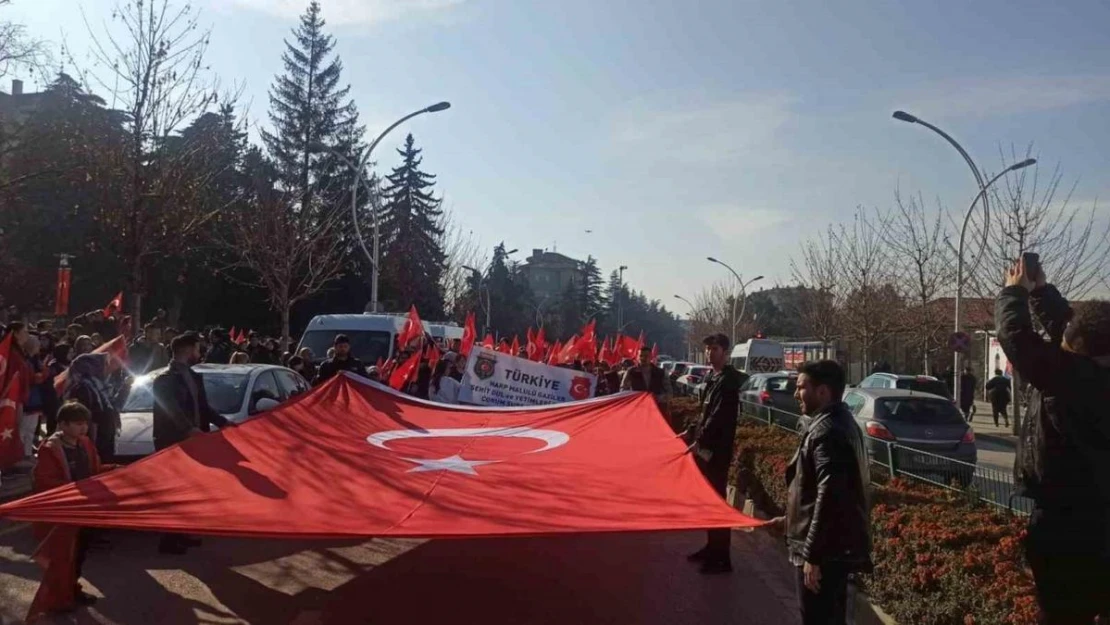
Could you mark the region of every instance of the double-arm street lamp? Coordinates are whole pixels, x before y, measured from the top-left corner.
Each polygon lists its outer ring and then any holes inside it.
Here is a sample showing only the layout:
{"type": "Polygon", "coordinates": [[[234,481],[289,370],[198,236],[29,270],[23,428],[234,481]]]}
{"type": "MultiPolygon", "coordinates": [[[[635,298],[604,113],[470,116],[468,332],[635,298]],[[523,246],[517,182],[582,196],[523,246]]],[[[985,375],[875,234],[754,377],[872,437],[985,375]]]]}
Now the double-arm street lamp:
{"type": "Polygon", "coordinates": [[[746,283],[742,280],[739,274],[729,265],[713,257],[706,257],[709,261],[720,265],[726,268],[736,279],[739,286],[740,295],[744,301],[738,318],[736,314],[736,309],[737,297],[733,296],[731,324],[732,322],[731,339],[731,345],[736,345],[736,331],[738,323],[743,317],[744,311],[746,307],[746,288],[751,284],[764,278],[764,275],[757,276],[746,283]]]}
{"type": "Polygon", "coordinates": [[[411,113],[401,118],[386,128],[357,158],[357,163],[353,162],[345,156],[319,142],[315,142],[310,145],[310,150],[314,152],[329,152],[343,161],[355,172],[351,190],[351,215],[358,243],[372,266],[371,303],[370,307],[372,312],[378,312],[378,289],[380,269],[379,263],[380,255],[380,233],[378,193],[368,185],[364,177],[365,168],[373,151],[387,134],[406,121],[421,114],[439,112],[450,108],[450,102],[443,101],[411,113]],[[357,211],[357,195],[359,184],[365,185],[370,198],[373,215],[373,254],[368,250],[362,236],[357,211]]]}
{"type": "MultiPolygon", "coordinates": [[[[463,269],[470,271],[479,277],[477,287],[480,291],[484,286],[486,294],[485,317],[485,326],[484,333],[490,333],[491,323],[491,304],[489,284],[488,281],[490,276],[488,272],[484,274],[477,269],[471,266],[463,265],[463,269]]],[[[506,257],[515,253],[519,250],[516,248],[505,253],[506,257]]],[[[481,300],[479,291],[479,301],[481,300]]]]}
{"type": "MultiPolygon", "coordinates": [[[[972,269],[973,274],[987,250],[990,218],[989,198],[987,192],[992,185],[1006,174],[1035,164],[1036,160],[1031,158],[1015,163],[985,182],[980,170],[963,147],[948,134],[934,125],[903,111],[896,111],[892,116],[900,121],[922,125],[939,135],[957,150],[971,169],[979,188],[966,213],[961,228],[957,249],[957,269],[954,320],[954,333],[960,333],[962,329],[961,307],[964,278],[963,266],[965,238],[970,219],[977,203],[982,202],[984,211],[983,242],[972,269]]],[[[955,351],[953,359],[953,400],[959,406],[961,402],[961,351],[955,351]]]]}

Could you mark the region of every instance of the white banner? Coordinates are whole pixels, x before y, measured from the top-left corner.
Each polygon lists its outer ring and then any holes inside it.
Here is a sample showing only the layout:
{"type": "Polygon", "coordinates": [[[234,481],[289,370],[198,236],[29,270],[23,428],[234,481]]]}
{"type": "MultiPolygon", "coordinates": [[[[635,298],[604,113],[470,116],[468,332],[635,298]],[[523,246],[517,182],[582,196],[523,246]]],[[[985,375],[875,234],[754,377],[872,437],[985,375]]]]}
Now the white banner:
{"type": "Polygon", "coordinates": [[[459,402],[471,404],[498,406],[519,406],[552,404],[593,398],[596,387],[596,376],[572,369],[555,367],[502,353],[475,345],[468,360],[459,394],[459,402]]]}

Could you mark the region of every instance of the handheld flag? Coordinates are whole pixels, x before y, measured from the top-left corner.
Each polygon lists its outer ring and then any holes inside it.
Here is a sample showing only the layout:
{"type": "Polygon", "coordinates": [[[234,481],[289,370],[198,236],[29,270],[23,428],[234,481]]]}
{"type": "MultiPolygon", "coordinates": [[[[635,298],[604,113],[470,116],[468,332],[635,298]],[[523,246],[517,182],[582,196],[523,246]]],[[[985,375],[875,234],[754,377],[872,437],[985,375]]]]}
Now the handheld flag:
{"type": "Polygon", "coordinates": [[[116,312],[122,309],[123,295],[122,290],[110,301],[102,311],[103,317],[104,319],[108,319],[116,312]]]}
{"type": "Polygon", "coordinates": [[[469,312],[465,321],[463,335],[460,346],[460,354],[464,356],[469,356],[471,350],[474,344],[476,339],[475,316],[473,312],[469,312]]]}

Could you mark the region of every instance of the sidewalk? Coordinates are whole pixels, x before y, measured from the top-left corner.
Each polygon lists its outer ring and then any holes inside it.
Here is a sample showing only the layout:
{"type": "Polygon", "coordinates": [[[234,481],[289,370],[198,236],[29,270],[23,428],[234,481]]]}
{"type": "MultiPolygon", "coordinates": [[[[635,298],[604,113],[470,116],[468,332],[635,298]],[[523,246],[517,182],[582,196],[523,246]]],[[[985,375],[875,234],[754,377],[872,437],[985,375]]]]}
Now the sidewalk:
{"type": "MultiPolygon", "coordinates": [[[[976,411],[972,423],[976,436],[997,443],[1016,448],[1017,437],[1012,434],[1012,429],[1006,426],[1005,421],[1001,421],[997,428],[993,423],[991,406],[988,402],[976,401],[976,411]]],[[[1011,419],[1010,426],[1014,424],[1011,419]]]]}

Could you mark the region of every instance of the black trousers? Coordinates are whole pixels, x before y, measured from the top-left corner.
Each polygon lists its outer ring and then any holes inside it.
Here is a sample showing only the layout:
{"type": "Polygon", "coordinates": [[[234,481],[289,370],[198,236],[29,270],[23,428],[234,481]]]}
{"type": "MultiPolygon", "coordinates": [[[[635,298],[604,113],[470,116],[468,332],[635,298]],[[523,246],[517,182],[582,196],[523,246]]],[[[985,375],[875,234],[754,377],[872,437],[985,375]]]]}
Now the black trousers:
{"type": "MultiPolygon", "coordinates": [[[[732,453],[714,453],[708,462],[697,456],[697,463],[703,474],[714,489],[722,498],[726,497],[727,483],[732,453]]],[[[731,530],[727,528],[707,529],[707,561],[713,561],[730,562],[731,530]]]]}
{"type": "Polygon", "coordinates": [[[845,566],[832,563],[827,563],[820,567],[821,573],[818,593],[813,592],[806,588],[802,566],[796,566],[796,586],[803,625],[846,625],[848,616],[848,593],[849,571],[845,566]]]}
{"type": "Polygon", "coordinates": [[[76,540],[75,555],[75,570],[76,574],[75,578],[79,586],[79,581],[82,575],[82,571],[86,558],[89,546],[89,542],[90,534],[89,530],[85,528],[78,529],[76,540]]]}
{"type": "Polygon", "coordinates": [[[1008,425],[1009,422],[1008,414],[1007,412],[1008,404],[1002,403],[992,403],[992,414],[995,426],[999,426],[999,417],[1001,416],[1008,425]]]}
{"type": "Polygon", "coordinates": [[[1050,625],[1091,624],[1095,616],[1110,616],[1110,558],[1106,522],[1110,515],[1093,513],[1089,510],[1036,508],[1031,515],[1025,544],[1026,558],[1032,570],[1039,604],[1042,608],[1043,622],[1050,625]]]}

